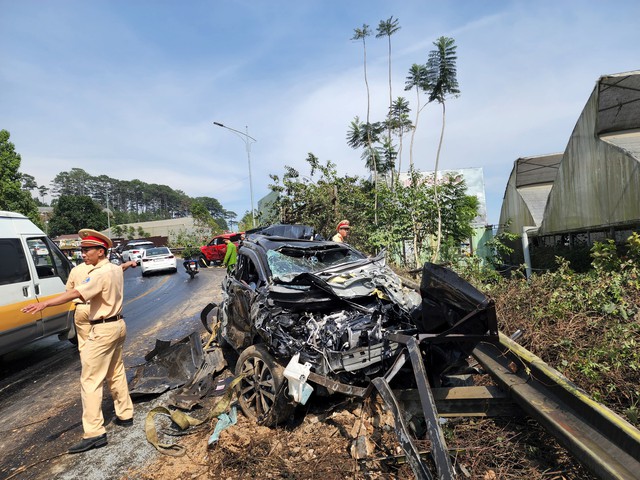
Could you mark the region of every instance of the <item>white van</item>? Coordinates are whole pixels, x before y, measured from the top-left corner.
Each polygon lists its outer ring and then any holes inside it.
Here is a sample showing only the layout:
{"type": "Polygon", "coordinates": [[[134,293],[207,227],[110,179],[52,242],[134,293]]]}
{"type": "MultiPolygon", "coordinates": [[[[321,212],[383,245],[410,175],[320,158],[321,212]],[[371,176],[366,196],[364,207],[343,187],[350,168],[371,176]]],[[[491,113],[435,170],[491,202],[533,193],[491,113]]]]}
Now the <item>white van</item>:
{"type": "Polygon", "coordinates": [[[26,314],[21,312],[21,308],[31,303],[44,300],[64,292],[67,279],[73,265],[51,240],[34,224],[22,214],[4,211],[0,211],[0,356],[33,341],[56,334],[62,339],[75,340],[75,330],[73,318],[74,307],[72,303],[48,308],[35,314],[26,314]]]}

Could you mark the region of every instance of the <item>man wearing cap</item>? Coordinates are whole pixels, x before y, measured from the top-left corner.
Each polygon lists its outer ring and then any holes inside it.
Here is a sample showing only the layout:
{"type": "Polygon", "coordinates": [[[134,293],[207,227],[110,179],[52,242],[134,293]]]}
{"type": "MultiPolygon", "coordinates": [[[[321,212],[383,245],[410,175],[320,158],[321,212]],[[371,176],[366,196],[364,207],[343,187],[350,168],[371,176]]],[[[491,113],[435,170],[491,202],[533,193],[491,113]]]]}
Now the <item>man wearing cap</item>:
{"type": "Polygon", "coordinates": [[[116,417],[115,424],[122,426],[129,426],[133,424],[133,405],[129,394],[125,370],[122,358],[122,349],[126,336],[126,326],[122,316],[123,292],[123,269],[136,266],[134,261],[117,266],[109,262],[106,251],[112,246],[111,239],[94,230],[84,229],[79,232],[83,258],[88,266],[85,278],[65,292],[49,300],[28,305],[21,310],[26,313],[36,313],[50,306],[61,305],[78,298],[83,302],[89,302],[89,321],[91,328],[80,355],[82,367],[81,380],[81,393],[83,409],[82,423],[84,432],[83,440],[69,449],[69,453],[77,453],[106,445],[107,438],[102,409],[103,381],[107,380],[114,403],[116,417]]]}
{"type": "Polygon", "coordinates": [[[336,227],[337,233],[332,237],[332,241],[336,242],[341,243],[345,242],[349,234],[350,229],[350,225],[348,220],[342,220],[336,227]]]}

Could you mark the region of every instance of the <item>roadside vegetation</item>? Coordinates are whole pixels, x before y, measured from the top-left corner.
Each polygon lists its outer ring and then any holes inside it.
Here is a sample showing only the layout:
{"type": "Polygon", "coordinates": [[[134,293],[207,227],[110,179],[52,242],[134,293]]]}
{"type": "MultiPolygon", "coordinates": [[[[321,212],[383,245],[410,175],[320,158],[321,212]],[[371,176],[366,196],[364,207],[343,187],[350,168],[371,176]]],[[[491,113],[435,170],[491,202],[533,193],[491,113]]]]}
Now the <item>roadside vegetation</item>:
{"type": "Polygon", "coordinates": [[[617,248],[613,241],[595,244],[591,250],[592,269],[584,273],[575,273],[567,260],[557,257],[557,268],[551,272],[533,275],[528,282],[519,271],[508,280],[494,275],[489,283],[486,276],[477,276],[478,270],[461,269],[484,291],[491,295],[495,300],[501,330],[509,336],[519,329],[524,331],[518,342],[558,370],[599,402],[607,406],[637,427],[639,426],[640,390],[640,235],[636,232],[631,235],[623,248],[617,248]]]}

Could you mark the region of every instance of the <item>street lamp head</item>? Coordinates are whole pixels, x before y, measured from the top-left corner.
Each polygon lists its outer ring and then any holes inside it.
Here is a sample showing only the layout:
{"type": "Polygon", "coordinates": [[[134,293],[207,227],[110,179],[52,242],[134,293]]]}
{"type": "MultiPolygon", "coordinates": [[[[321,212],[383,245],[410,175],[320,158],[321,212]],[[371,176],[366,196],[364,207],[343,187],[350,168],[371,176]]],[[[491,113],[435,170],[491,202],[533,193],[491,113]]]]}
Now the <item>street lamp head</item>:
{"type": "Polygon", "coordinates": [[[213,122],[215,126],[216,125],[221,127],[225,127],[226,126],[221,123],[217,122],[213,122]]]}

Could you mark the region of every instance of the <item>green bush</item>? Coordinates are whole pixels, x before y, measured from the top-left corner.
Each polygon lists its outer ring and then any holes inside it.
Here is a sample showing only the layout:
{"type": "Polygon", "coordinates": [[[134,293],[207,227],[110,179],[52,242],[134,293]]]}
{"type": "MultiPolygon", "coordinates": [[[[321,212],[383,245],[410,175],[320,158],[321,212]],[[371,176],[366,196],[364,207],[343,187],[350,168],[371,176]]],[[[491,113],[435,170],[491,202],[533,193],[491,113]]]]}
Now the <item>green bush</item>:
{"type": "Polygon", "coordinates": [[[181,253],[182,258],[185,259],[191,258],[195,258],[199,257],[201,253],[200,248],[192,245],[187,245],[189,246],[184,247],[181,253]]]}
{"type": "Polygon", "coordinates": [[[556,257],[556,269],[551,272],[535,275],[528,281],[518,278],[491,283],[479,288],[490,292],[495,299],[501,330],[508,335],[521,328],[525,333],[519,342],[565,375],[599,401],[637,425],[640,399],[640,299],[640,271],[637,254],[640,250],[640,238],[635,234],[628,239],[626,253],[623,257],[610,242],[598,244],[592,248],[593,268],[585,273],[574,272],[565,258],[556,257]]]}

